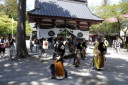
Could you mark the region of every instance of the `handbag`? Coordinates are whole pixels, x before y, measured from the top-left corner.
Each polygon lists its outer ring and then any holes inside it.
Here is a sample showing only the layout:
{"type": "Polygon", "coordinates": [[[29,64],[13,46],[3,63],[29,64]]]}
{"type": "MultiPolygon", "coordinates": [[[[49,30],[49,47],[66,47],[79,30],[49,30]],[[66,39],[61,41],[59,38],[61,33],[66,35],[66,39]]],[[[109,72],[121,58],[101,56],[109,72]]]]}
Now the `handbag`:
{"type": "Polygon", "coordinates": [[[2,48],[6,48],[7,46],[8,45],[4,44],[0,47],[2,48]]]}

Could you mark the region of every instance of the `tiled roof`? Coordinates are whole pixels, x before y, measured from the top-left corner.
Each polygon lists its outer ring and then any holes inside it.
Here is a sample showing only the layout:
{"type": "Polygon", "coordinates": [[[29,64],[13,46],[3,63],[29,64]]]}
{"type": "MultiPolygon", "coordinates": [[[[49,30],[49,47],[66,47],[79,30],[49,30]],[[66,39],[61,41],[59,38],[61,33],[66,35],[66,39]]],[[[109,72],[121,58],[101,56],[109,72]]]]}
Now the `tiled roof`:
{"type": "Polygon", "coordinates": [[[91,20],[100,20],[102,21],[103,19],[96,16],[92,14],[92,13],[88,7],[89,6],[87,6],[83,3],[79,3],[67,1],[57,0],[36,0],[35,5],[35,10],[32,10],[31,13],[34,14],[38,15],[51,16],[63,17],[72,18],[88,19],[91,20]]]}

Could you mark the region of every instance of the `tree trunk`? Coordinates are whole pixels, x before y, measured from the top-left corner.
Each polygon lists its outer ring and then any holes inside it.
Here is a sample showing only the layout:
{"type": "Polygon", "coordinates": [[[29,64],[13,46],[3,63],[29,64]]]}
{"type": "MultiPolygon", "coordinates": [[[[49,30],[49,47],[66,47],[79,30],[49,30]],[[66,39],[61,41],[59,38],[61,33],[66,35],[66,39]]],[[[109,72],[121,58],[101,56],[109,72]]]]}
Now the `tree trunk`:
{"type": "Polygon", "coordinates": [[[19,0],[18,5],[18,21],[17,30],[16,45],[17,57],[20,58],[24,58],[28,57],[28,53],[26,47],[26,33],[25,29],[26,15],[26,0],[19,0]]]}
{"type": "Polygon", "coordinates": [[[118,18],[117,17],[119,26],[118,27],[119,31],[118,36],[122,41],[122,47],[125,48],[126,48],[125,42],[126,42],[120,35],[121,28],[121,24],[118,18]]]}

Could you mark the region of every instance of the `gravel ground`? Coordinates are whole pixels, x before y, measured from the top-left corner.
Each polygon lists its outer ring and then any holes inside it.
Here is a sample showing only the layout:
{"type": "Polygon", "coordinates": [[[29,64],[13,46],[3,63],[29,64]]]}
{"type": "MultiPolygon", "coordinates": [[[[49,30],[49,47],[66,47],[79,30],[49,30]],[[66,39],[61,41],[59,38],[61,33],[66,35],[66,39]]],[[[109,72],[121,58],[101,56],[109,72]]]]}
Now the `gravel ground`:
{"type": "Polygon", "coordinates": [[[73,59],[67,59],[64,64],[65,68],[68,72],[68,78],[62,80],[50,79],[51,73],[50,75],[50,70],[49,68],[52,60],[51,59],[53,52],[53,50],[46,50],[46,53],[41,55],[40,51],[37,52],[39,53],[33,52],[29,54],[33,57],[31,57],[26,59],[16,60],[9,60],[8,55],[8,50],[6,50],[6,53],[5,58],[0,59],[0,85],[127,85],[128,81],[128,53],[125,49],[121,49],[120,52],[121,53],[115,53],[115,50],[111,48],[108,48],[108,53],[106,56],[105,67],[101,71],[97,71],[92,65],[93,51],[93,47],[88,47],[87,52],[87,57],[85,61],[83,60],[81,60],[81,66],[77,68],[74,67],[73,63],[73,59]]]}

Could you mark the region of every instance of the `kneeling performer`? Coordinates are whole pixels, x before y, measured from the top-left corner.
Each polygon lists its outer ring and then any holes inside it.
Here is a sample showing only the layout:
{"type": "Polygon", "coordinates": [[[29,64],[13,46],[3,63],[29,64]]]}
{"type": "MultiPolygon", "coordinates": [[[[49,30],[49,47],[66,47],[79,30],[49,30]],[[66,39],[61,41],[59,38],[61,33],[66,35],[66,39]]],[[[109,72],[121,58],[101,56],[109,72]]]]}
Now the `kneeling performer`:
{"type": "Polygon", "coordinates": [[[51,72],[52,76],[52,78],[61,79],[68,77],[67,76],[67,72],[64,68],[63,63],[63,56],[65,52],[65,47],[62,40],[63,38],[62,37],[58,37],[57,40],[57,42],[54,47],[55,48],[54,51],[55,51],[53,55],[53,61],[50,67],[51,72]]]}

